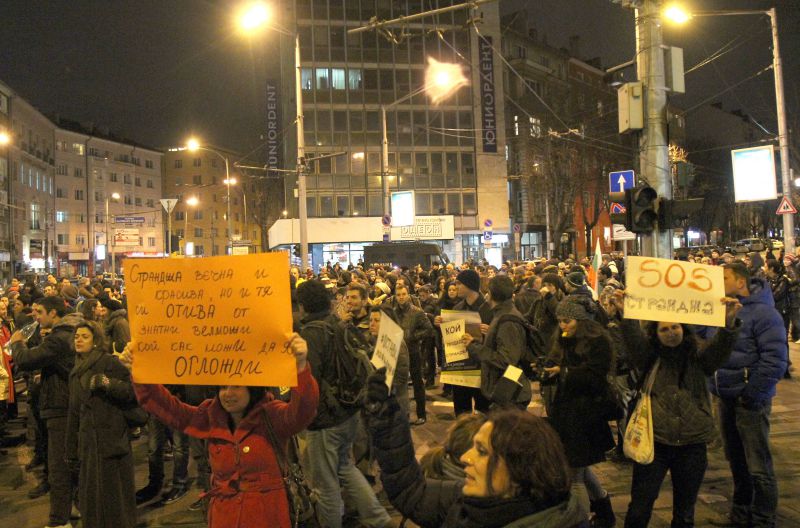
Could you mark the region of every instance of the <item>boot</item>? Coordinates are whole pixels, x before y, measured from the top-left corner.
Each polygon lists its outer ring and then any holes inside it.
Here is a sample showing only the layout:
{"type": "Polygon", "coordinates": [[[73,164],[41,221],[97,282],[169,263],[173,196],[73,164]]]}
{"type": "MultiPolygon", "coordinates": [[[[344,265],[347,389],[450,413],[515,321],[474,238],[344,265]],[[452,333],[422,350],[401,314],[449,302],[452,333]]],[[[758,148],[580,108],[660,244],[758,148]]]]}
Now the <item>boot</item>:
{"type": "Polygon", "coordinates": [[[595,514],[591,520],[591,526],[595,528],[614,528],[616,520],[612,507],[609,494],[605,498],[590,501],[590,511],[595,514]]]}

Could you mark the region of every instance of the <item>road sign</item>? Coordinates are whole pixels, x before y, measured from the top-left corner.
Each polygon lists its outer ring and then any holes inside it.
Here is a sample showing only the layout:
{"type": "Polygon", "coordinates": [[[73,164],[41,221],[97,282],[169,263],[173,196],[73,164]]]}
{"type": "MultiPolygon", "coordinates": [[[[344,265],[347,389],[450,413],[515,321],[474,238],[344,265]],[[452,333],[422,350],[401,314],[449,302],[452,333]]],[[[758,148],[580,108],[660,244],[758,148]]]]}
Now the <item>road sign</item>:
{"type": "Polygon", "coordinates": [[[779,215],[786,214],[797,214],[797,209],[793,205],[787,196],[783,196],[783,197],[775,213],[779,215]]]}
{"type": "Polygon", "coordinates": [[[513,232],[515,233],[519,233],[521,232],[521,228],[520,224],[514,224],[513,227],[513,232]]]}
{"type": "Polygon", "coordinates": [[[118,224],[131,225],[140,225],[144,224],[145,218],[141,216],[114,216],[114,223],[118,224]]]}
{"type": "Polygon", "coordinates": [[[636,240],[636,234],[632,232],[626,230],[624,225],[618,224],[612,224],[612,239],[616,241],[629,240],[636,240]]]}
{"type": "Polygon", "coordinates": [[[484,242],[491,242],[493,233],[492,231],[484,231],[483,234],[483,238],[484,242]]]}
{"type": "Polygon", "coordinates": [[[625,170],[623,171],[615,171],[609,173],[609,186],[610,192],[622,192],[635,186],[635,174],[633,170],[625,170]]]}
{"type": "Polygon", "coordinates": [[[383,226],[387,227],[391,226],[392,220],[390,215],[386,214],[385,216],[384,214],[381,220],[383,226]]]}
{"type": "Polygon", "coordinates": [[[139,246],[139,228],[134,228],[132,229],[114,229],[114,235],[113,246],[139,246]]]}
{"type": "Polygon", "coordinates": [[[174,208],[178,201],[178,199],[172,198],[168,199],[160,199],[160,202],[167,213],[170,214],[174,208]]]}
{"type": "Polygon", "coordinates": [[[610,213],[613,214],[622,214],[626,212],[626,208],[623,205],[618,203],[612,202],[610,205],[610,213]]]}
{"type": "Polygon", "coordinates": [[[484,227],[488,229],[491,229],[493,224],[492,220],[487,218],[484,222],[484,227]]]}

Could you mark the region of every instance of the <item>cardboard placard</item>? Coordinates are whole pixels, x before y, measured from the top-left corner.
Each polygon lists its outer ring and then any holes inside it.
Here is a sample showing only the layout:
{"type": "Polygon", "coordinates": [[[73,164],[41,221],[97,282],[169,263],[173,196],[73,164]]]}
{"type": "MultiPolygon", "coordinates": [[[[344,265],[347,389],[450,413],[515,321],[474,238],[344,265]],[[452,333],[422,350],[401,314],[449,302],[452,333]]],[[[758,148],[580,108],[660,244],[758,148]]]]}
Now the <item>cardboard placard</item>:
{"type": "Polygon", "coordinates": [[[445,357],[445,363],[450,364],[459,361],[465,360],[469,357],[467,352],[466,345],[462,342],[462,337],[466,331],[465,328],[466,324],[464,318],[452,321],[444,322],[440,325],[444,347],[445,357]]]}
{"type": "Polygon", "coordinates": [[[403,329],[389,317],[384,315],[381,319],[377,337],[375,350],[371,360],[376,369],[386,367],[386,383],[391,393],[393,379],[395,374],[397,362],[399,357],[403,341],[404,333],[403,329]]]}
{"type": "Polygon", "coordinates": [[[140,383],[207,385],[297,386],[296,362],[288,342],[292,332],[288,259],[285,253],[263,253],[243,256],[225,256],[191,259],[129,259],[126,263],[126,283],[133,350],[133,380],[140,383]]]}
{"type": "Polygon", "coordinates": [[[633,319],[682,323],[711,326],[725,326],[725,305],[719,301],[725,296],[723,268],[719,267],[651,257],[635,257],[629,256],[626,263],[625,317],[633,319]]]}
{"type": "Polygon", "coordinates": [[[465,320],[465,331],[470,334],[479,341],[482,341],[483,337],[480,329],[481,321],[480,312],[452,310],[442,310],[441,313],[442,322],[449,322],[459,320],[465,320]]]}
{"type": "Polygon", "coordinates": [[[481,375],[480,370],[461,370],[459,371],[442,371],[440,377],[440,382],[444,384],[455,385],[476,388],[480,388],[481,384],[481,375]]]}

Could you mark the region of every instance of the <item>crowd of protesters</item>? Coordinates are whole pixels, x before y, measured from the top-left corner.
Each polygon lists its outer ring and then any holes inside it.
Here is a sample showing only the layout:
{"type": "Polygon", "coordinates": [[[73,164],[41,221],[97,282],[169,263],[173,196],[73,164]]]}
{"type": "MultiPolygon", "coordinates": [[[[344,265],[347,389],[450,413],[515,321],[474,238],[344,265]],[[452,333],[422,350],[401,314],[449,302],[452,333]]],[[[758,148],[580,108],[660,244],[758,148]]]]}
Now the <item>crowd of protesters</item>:
{"type": "Polygon", "coordinates": [[[176,503],[190,492],[189,461],[195,459],[198,491],[188,508],[207,512],[209,526],[292,526],[290,504],[283,476],[286,457],[302,466],[315,497],[315,526],[338,528],[350,522],[377,528],[395,526],[385,501],[422,527],[612,527],[618,522],[609,495],[591,466],[605,460],[627,463],[622,447],[629,399],[651,373],[655,448],[654,462],[634,465],[625,527],[647,527],[667,471],[673,479],[672,527],[694,526],[694,509],[707,464],[707,445],[720,434],[735,482],[731,511],[713,522],[723,526],[775,526],[778,493],[769,447],[769,416],[777,382],[789,376],[788,339],[800,340],[800,261],[792,255],[748,254],[741,258],[714,252],[680,255],[680,259],[724,267],[726,320],[722,328],[701,328],[686,324],[625,319],[625,261],[619,253],[607,254],[594,267],[589,259],[541,259],[490,266],[487,262],[409,267],[327,265],[317,273],[290,268],[295,333],[290,341],[298,369],[298,386],[290,389],[230,386],[218,387],[139,385],[130,380],[132,358],[125,295],[101,276],[73,281],[48,276],[44,284],[14,280],[0,298],[0,342],[5,348],[0,376],[0,425],[15,417],[23,381],[36,448],[25,469],[42,477],[28,497],[50,496],[49,528],[70,526],[70,519],[81,518],[84,528],[135,526],[137,505],[176,503]],[[391,388],[387,388],[384,369],[370,375],[357,401],[342,403],[334,356],[345,350],[372,355],[382,318],[390,318],[403,329],[403,340],[391,388]],[[440,377],[448,370],[440,327],[448,310],[474,312],[481,332],[461,337],[469,358],[458,365],[459,371],[476,373],[478,384],[442,383],[440,377]],[[456,421],[442,441],[418,462],[410,431],[427,423],[426,391],[441,385],[440,396],[452,400],[456,421]],[[147,485],[135,489],[132,443],[145,434],[148,446],[147,485]],[[534,397],[541,399],[546,419],[527,410],[534,397]],[[171,486],[165,490],[165,462],[173,459],[171,486]],[[513,366],[524,373],[508,385],[513,366]],[[531,335],[540,336],[533,351],[531,335]]]}

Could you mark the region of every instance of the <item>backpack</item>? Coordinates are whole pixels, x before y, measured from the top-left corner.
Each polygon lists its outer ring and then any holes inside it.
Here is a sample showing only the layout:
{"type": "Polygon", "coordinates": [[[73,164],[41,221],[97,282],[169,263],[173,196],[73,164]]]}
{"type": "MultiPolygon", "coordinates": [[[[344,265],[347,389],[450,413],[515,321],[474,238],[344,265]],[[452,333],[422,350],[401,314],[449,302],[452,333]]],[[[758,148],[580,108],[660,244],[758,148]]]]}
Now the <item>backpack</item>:
{"type": "Polygon", "coordinates": [[[360,408],[366,395],[367,379],[375,370],[370,361],[368,345],[352,333],[352,329],[347,326],[337,325],[324,321],[313,321],[307,323],[306,327],[323,329],[327,336],[328,348],[331,352],[331,363],[325,366],[323,377],[336,401],[345,409],[351,409],[360,408]]]}
{"type": "Polygon", "coordinates": [[[531,324],[525,319],[513,314],[502,314],[498,320],[498,326],[504,322],[509,321],[513,321],[523,326],[526,333],[526,346],[518,367],[521,368],[527,377],[532,380],[538,379],[536,370],[533,366],[541,361],[546,352],[546,346],[545,341],[538,329],[531,324]]]}

